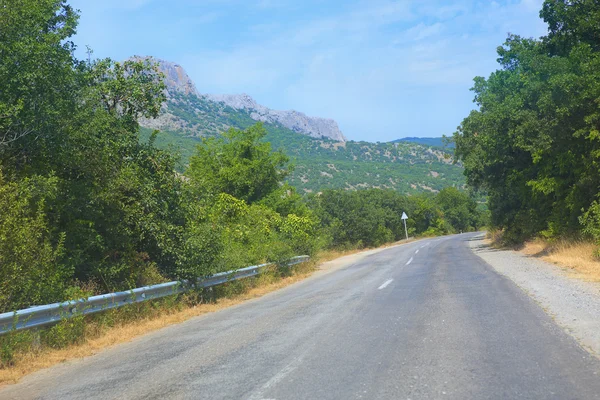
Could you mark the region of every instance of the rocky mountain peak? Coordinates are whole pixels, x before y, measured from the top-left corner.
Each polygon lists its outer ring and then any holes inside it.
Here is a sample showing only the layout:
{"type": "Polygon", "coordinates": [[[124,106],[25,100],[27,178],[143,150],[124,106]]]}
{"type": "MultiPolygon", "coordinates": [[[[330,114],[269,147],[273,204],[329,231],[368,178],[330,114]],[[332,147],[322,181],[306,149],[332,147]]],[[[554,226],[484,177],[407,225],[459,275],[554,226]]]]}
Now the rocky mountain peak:
{"type": "Polygon", "coordinates": [[[223,103],[228,106],[235,109],[243,109],[249,111],[251,117],[255,120],[270,123],[278,123],[296,132],[305,134],[315,138],[326,138],[344,142],[346,139],[335,120],[317,117],[310,117],[303,113],[293,110],[279,111],[281,110],[273,110],[257,103],[253,98],[246,94],[228,95],[218,95],[210,94],[204,96],[213,101],[223,103]]]}
{"type": "Polygon", "coordinates": [[[247,94],[244,93],[240,94],[209,94],[204,96],[211,100],[217,102],[222,102],[231,107],[235,109],[257,109],[262,107],[250,96],[247,94]]]}
{"type": "Polygon", "coordinates": [[[191,94],[198,96],[200,95],[194,83],[183,68],[178,64],[160,59],[150,56],[135,56],[131,58],[133,59],[149,60],[158,64],[158,68],[165,76],[165,80],[164,80],[168,93],[178,92],[186,95],[191,94]]]}
{"type": "MultiPolygon", "coordinates": [[[[178,93],[197,96],[216,103],[221,103],[234,109],[247,111],[252,119],[268,123],[280,124],[296,132],[316,138],[326,138],[343,142],[347,140],[334,120],[316,117],[310,117],[301,112],[293,110],[284,111],[274,110],[259,104],[248,94],[201,94],[196,88],[195,84],[179,64],[152,57],[133,56],[134,59],[147,59],[157,63],[160,71],[164,73],[167,90],[167,97],[170,98],[169,94],[178,93]]],[[[173,116],[164,115],[160,118],[166,121],[174,120],[173,116]]],[[[156,127],[152,122],[146,121],[149,126],[156,127]]],[[[168,114],[168,101],[167,103],[166,114],[168,114]]],[[[166,128],[171,123],[165,123],[166,128]]]]}

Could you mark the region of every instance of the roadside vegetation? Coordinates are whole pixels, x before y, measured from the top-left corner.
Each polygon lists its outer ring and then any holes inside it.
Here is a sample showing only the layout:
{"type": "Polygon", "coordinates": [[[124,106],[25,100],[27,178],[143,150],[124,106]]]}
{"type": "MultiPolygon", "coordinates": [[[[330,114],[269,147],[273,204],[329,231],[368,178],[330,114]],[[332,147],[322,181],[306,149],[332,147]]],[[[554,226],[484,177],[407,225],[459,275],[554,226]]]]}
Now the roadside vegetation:
{"type": "MultiPolygon", "coordinates": [[[[485,223],[485,215],[472,195],[452,187],[430,195],[407,196],[391,190],[374,189],[361,191],[327,190],[320,195],[302,196],[285,180],[294,169],[283,150],[273,151],[264,126],[257,124],[242,130],[233,128],[219,135],[204,139],[191,154],[183,174],[176,171],[179,154],[154,145],[162,133],[153,131],[142,141],[138,119],[156,117],[165,98],[162,76],[151,62],[140,60],[117,62],[107,59],[78,60],[74,56],[75,45],[69,40],[77,28],[78,14],[64,0],[0,0],[0,217],[0,313],[34,306],[174,280],[192,279],[269,261],[278,266],[296,254],[316,255],[323,250],[374,247],[405,237],[401,214],[407,211],[409,235],[434,235],[473,230],[485,223]]],[[[112,311],[95,317],[76,317],[43,331],[18,333],[0,337],[0,368],[22,367],[31,352],[61,349],[95,340],[107,329],[185,307],[194,306],[255,288],[256,283],[272,283],[297,271],[276,267],[268,275],[243,283],[231,283],[209,293],[200,292],[112,311]]]]}
{"type": "Polygon", "coordinates": [[[517,35],[509,35],[505,43],[498,48],[499,69],[487,78],[477,77],[473,89],[478,110],[472,112],[462,123],[453,137],[456,145],[455,156],[464,164],[468,185],[488,193],[491,227],[502,231],[502,241],[506,244],[518,244],[537,237],[546,240],[552,248],[568,248],[574,242],[585,241],[596,243],[593,252],[598,261],[600,240],[600,120],[599,106],[600,90],[600,5],[597,1],[579,0],[546,0],[539,16],[548,24],[548,34],[540,39],[523,38],[517,35]]]}

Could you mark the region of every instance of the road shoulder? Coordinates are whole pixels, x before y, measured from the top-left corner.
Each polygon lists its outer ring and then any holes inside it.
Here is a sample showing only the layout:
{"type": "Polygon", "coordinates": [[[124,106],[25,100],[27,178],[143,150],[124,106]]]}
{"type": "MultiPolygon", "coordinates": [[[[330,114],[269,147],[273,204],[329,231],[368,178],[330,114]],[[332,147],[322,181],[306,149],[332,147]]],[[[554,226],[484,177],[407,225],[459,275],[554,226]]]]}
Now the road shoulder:
{"type": "Polygon", "coordinates": [[[569,276],[554,265],[511,250],[501,250],[493,248],[487,243],[482,235],[470,240],[469,244],[473,252],[494,268],[499,273],[507,277],[538,303],[552,318],[584,347],[600,358],[600,283],[580,281],[569,276]]]}

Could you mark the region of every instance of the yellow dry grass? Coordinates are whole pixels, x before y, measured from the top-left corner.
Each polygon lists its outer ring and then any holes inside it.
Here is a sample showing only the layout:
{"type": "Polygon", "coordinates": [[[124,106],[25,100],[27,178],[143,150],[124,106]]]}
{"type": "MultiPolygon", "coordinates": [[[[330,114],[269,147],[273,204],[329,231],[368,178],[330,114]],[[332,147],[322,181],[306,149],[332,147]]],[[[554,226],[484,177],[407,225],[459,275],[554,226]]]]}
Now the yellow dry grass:
{"type": "Polygon", "coordinates": [[[588,281],[596,282],[600,282],[600,260],[593,255],[598,246],[593,243],[585,241],[576,241],[562,240],[554,242],[548,242],[541,239],[537,239],[526,243],[521,251],[529,256],[536,257],[564,268],[572,275],[577,278],[588,281]]]}

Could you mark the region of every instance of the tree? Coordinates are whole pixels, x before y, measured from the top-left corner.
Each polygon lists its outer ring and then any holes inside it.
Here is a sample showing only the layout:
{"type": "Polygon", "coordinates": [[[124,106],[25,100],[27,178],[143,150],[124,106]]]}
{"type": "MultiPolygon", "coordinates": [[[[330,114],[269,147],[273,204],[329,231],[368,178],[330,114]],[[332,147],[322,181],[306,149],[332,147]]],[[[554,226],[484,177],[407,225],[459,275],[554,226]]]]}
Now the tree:
{"type": "MultiPolygon", "coordinates": [[[[147,60],[129,60],[122,63],[105,60],[80,62],[73,55],[74,46],[68,38],[75,32],[78,14],[63,1],[38,0],[8,1],[0,2],[0,80],[3,89],[0,94],[0,164],[7,187],[27,187],[31,179],[53,181],[54,193],[39,202],[16,203],[21,208],[12,215],[41,216],[35,222],[41,236],[52,246],[61,247],[52,256],[58,267],[63,264],[70,274],[58,288],[64,288],[73,283],[67,280],[94,281],[106,290],[127,289],[140,282],[148,270],[158,270],[163,277],[177,277],[178,248],[182,245],[185,220],[180,202],[181,182],[174,173],[175,156],[154,147],[153,142],[140,144],[138,118],[156,116],[164,99],[162,77],[147,60]]],[[[18,255],[20,248],[16,241],[6,241],[0,250],[0,259],[9,260],[11,251],[18,255]]],[[[52,293],[60,299],[58,289],[52,293]]],[[[41,285],[55,284],[49,280],[41,285]]]]}
{"type": "Polygon", "coordinates": [[[581,229],[579,218],[584,210],[590,207],[600,188],[600,177],[598,165],[600,154],[600,114],[597,100],[600,96],[600,58],[597,41],[600,23],[600,4],[594,1],[548,1],[544,3],[541,15],[549,25],[549,34],[540,40],[524,39],[512,34],[498,51],[501,69],[491,74],[488,79],[476,77],[474,87],[475,101],[479,107],[464,120],[455,136],[457,158],[464,163],[468,182],[472,187],[484,189],[488,193],[492,225],[506,230],[506,238],[512,241],[519,241],[540,233],[547,237],[577,232],[581,229]]]}
{"type": "Polygon", "coordinates": [[[52,136],[56,135],[55,128],[70,115],[75,106],[73,93],[78,90],[77,75],[74,70],[78,63],[72,56],[75,46],[69,39],[74,33],[78,18],[77,14],[65,1],[51,0],[0,0],[0,81],[3,88],[0,92],[0,160],[4,165],[4,174],[10,174],[13,168],[23,169],[52,136]],[[5,163],[10,160],[10,169],[5,163]]]}
{"type": "Polygon", "coordinates": [[[473,230],[477,227],[478,219],[477,204],[468,194],[452,187],[448,187],[441,190],[436,196],[435,201],[443,214],[443,218],[450,224],[454,231],[462,231],[464,232],[473,230]]]}
{"type": "Polygon", "coordinates": [[[202,145],[197,146],[197,153],[190,159],[190,165],[186,174],[195,188],[197,196],[202,197],[225,193],[252,204],[261,200],[278,189],[280,183],[290,173],[291,168],[288,164],[289,159],[281,151],[273,152],[270,143],[260,141],[267,134],[262,124],[259,123],[245,130],[230,129],[221,137],[204,139],[202,145]]]}
{"type": "Polygon", "coordinates": [[[108,113],[120,119],[133,124],[133,130],[137,131],[137,121],[139,117],[154,118],[158,116],[162,104],[166,99],[164,92],[166,87],[163,81],[164,77],[158,70],[157,64],[148,59],[135,58],[127,60],[121,63],[106,59],[93,62],[88,67],[88,73],[90,81],[90,95],[103,106],[108,113]]]}
{"type": "Polygon", "coordinates": [[[52,235],[45,209],[45,202],[56,196],[56,185],[57,181],[55,177],[47,178],[36,176],[17,183],[6,182],[0,169],[0,242],[0,313],[7,312],[32,304],[43,304],[60,299],[72,279],[73,271],[62,262],[64,235],[52,235]]]}

